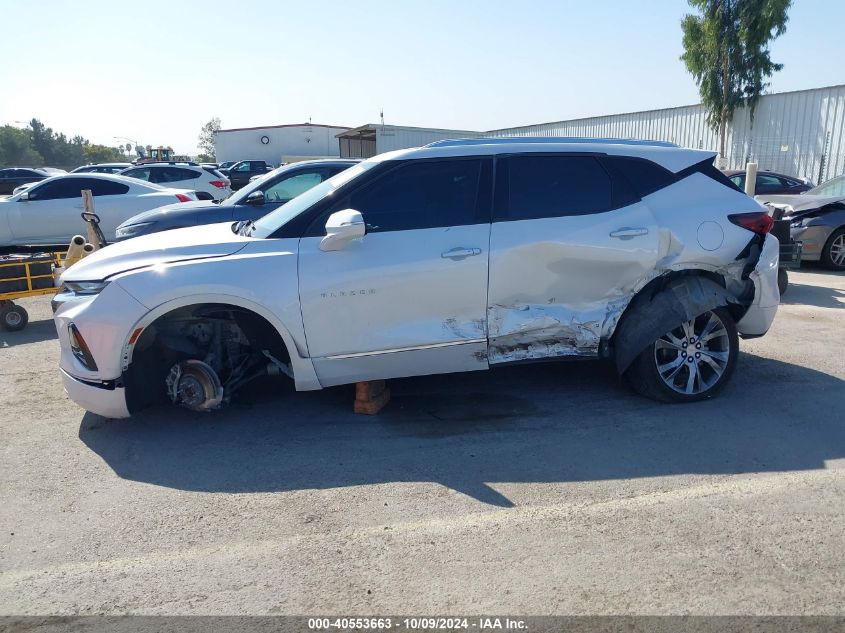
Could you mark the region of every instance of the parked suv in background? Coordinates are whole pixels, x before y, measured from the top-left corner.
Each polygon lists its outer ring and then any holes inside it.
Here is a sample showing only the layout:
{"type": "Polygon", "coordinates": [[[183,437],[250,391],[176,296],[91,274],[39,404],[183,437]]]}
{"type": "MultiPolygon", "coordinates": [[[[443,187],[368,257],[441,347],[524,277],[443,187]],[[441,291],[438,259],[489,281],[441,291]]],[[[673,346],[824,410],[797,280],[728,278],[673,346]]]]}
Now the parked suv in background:
{"type": "Polygon", "coordinates": [[[761,336],[771,327],[779,300],[777,284],[778,242],[768,233],[773,221],[761,204],[743,194],[713,166],[714,153],[657,143],[597,139],[517,138],[441,141],[422,148],[386,153],[353,166],[254,222],[217,224],[162,233],[114,244],[85,258],[62,275],[63,290],[55,299],[63,381],[71,398],[93,413],[122,418],[150,403],[166,400],[201,411],[218,407],[251,378],[272,372],[291,376],[298,391],[392,377],[479,370],[507,363],[555,359],[611,358],[638,392],[661,401],[686,402],[710,397],[727,383],[739,359],[738,335],[761,336]]]}
{"type": "Polygon", "coordinates": [[[121,240],[157,232],[218,222],[255,220],[266,214],[316,185],[359,162],[357,159],[328,159],[300,162],[282,167],[267,174],[261,183],[252,182],[220,203],[206,202],[196,202],[181,204],[170,204],[135,215],[118,226],[115,233],[115,240],[121,240]]]}
{"type": "Polygon", "coordinates": [[[127,169],[132,167],[132,163],[124,162],[126,163],[108,163],[92,164],[78,167],[70,173],[105,173],[112,174],[119,173],[127,169]]]}
{"type": "Polygon", "coordinates": [[[262,160],[244,160],[236,163],[229,168],[227,173],[230,180],[232,189],[237,190],[247,185],[252,177],[265,174],[274,168],[262,160]]]}
{"type": "Polygon", "coordinates": [[[201,166],[195,163],[184,163],[168,162],[166,163],[148,163],[132,167],[119,173],[122,175],[169,187],[179,187],[209,194],[213,200],[222,200],[228,197],[232,191],[229,180],[214,169],[201,166]]]}

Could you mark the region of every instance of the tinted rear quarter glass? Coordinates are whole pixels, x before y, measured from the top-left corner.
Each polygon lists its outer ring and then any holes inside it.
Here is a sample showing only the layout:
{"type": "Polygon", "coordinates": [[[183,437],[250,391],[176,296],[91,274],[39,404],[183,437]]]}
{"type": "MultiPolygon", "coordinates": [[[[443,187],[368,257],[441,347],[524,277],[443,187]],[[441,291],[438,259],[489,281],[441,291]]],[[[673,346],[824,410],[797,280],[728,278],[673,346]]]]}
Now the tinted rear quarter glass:
{"type": "Polygon", "coordinates": [[[88,181],[83,181],[81,189],[91,189],[93,196],[122,195],[126,193],[130,190],[127,184],[105,180],[95,179],[91,179],[88,181]]]}
{"type": "Polygon", "coordinates": [[[219,179],[223,178],[222,174],[221,174],[214,168],[203,166],[202,169],[215,178],[219,179]]]}

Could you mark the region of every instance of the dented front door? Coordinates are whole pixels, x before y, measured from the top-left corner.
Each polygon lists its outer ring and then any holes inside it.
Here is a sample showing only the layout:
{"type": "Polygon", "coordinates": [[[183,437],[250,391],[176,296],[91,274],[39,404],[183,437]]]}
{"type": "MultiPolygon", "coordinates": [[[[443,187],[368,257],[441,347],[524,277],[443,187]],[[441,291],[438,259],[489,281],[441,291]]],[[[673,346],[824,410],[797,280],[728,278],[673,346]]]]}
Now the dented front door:
{"type": "Polygon", "coordinates": [[[641,201],[614,209],[610,180],[598,160],[590,156],[525,156],[500,159],[497,165],[496,200],[491,236],[490,281],[488,316],[490,364],[520,360],[570,356],[587,357],[598,355],[601,344],[612,332],[635,287],[654,270],[658,257],[658,230],[650,209],[641,201]]]}
{"type": "Polygon", "coordinates": [[[299,259],[300,297],[308,350],[323,386],[365,380],[486,368],[486,319],[489,242],[489,195],[486,210],[477,198],[483,160],[452,160],[446,161],[416,161],[400,166],[340,201],[330,212],[343,207],[359,211],[367,225],[367,234],[336,251],[327,252],[320,250],[321,235],[305,236],[300,240],[299,259]]]}

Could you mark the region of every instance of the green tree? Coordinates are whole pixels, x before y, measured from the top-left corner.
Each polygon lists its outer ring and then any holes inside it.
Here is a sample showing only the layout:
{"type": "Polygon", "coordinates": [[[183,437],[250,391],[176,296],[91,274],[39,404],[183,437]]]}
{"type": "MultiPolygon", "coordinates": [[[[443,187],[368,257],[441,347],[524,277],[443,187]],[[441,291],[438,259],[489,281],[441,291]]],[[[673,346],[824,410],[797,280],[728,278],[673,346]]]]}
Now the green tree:
{"type": "Polygon", "coordinates": [[[0,166],[20,166],[39,167],[44,165],[44,158],[33,148],[31,136],[29,130],[8,125],[0,127],[0,166]]]}
{"type": "Polygon", "coordinates": [[[768,46],[770,41],[785,32],[791,0],[687,0],[698,13],[686,15],[682,21],[684,55],[680,56],[699,87],[700,95],[707,112],[707,119],[710,126],[719,133],[720,156],[725,157],[726,128],[738,107],[749,107],[752,121],[755,107],[772,74],[782,68],[782,64],[772,63],[768,46]]]}
{"type": "Polygon", "coordinates": [[[87,140],[83,148],[84,161],[86,164],[91,163],[120,162],[125,162],[126,158],[122,150],[118,148],[114,148],[98,144],[89,144],[87,140]]]}
{"type": "Polygon", "coordinates": [[[214,117],[202,127],[198,140],[198,147],[201,151],[202,155],[209,157],[214,161],[215,151],[214,138],[215,134],[221,127],[221,122],[218,117],[214,117]]]}

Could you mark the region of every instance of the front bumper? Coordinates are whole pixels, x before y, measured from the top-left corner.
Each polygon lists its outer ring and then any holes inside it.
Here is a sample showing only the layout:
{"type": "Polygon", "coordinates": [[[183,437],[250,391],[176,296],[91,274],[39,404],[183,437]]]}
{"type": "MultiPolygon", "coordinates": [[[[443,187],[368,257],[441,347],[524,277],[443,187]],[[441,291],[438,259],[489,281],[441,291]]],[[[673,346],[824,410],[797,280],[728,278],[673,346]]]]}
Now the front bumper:
{"type": "Polygon", "coordinates": [[[823,225],[817,226],[800,226],[791,229],[790,233],[793,240],[802,241],[802,250],[801,261],[819,261],[823,247],[832,231],[831,227],[823,225]]]}
{"type": "Polygon", "coordinates": [[[100,383],[80,379],[70,375],[64,369],[60,369],[64,388],[70,399],[86,410],[101,416],[109,418],[125,418],[130,416],[125,397],[125,389],[113,381],[100,383]]]}

